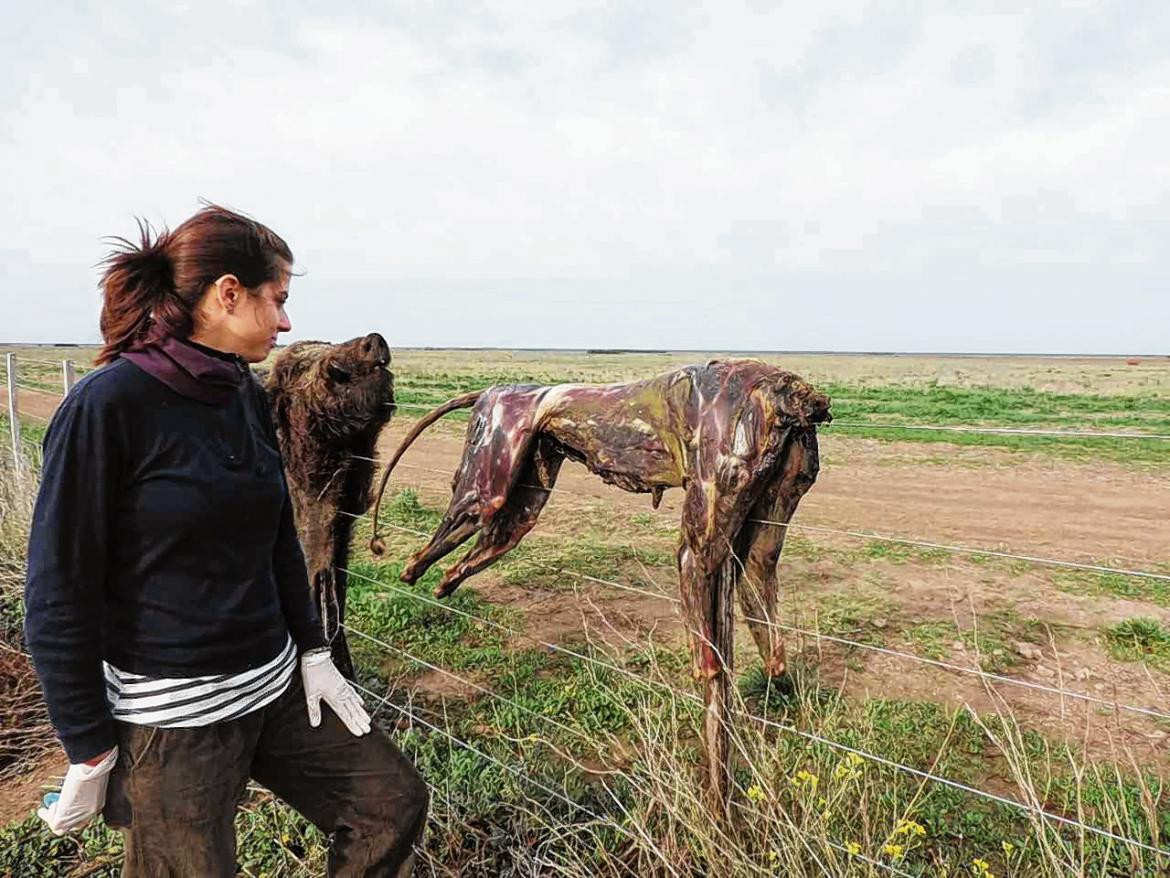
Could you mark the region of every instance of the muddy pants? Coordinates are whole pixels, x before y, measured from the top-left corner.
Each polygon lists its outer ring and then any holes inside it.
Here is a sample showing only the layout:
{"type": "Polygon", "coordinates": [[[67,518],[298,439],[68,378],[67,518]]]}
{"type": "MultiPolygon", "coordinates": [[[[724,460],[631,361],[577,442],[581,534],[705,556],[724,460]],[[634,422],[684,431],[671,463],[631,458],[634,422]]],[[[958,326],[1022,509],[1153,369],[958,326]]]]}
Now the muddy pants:
{"type": "Polygon", "coordinates": [[[250,777],[261,783],[333,838],[329,858],[329,875],[409,877],[413,864],[412,846],[421,836],[427,809],[427,789],[420,775],[380,728],[355,738],[323,703],[321,724],[317,729],[310,728],[299,673],[287,691],[272,704],[236,720],[203,727],[162,729],[119,722],[120,756],[110,780],[104,815],[108,823],[123,830],[126,851],[123,875],[127,878],[233,878],[236,874],[234,817],[250,777]]]}

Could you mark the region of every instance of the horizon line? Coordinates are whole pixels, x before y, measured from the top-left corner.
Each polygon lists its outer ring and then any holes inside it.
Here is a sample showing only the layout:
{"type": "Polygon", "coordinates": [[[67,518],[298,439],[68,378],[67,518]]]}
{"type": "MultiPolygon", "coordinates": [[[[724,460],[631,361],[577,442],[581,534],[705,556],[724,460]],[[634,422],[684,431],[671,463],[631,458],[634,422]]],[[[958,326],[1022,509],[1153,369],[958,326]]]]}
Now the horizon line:
{"type": "MultiPolygon", "coordinates": [[[[687,348],[566,347],[528,346],[521,347],[486,345],[392,345],[390,350],[409,351],[511,351],[529,353],[579,353],[591,356],[614,355],[661,355],[707,353],[822,356],[876,356],[885,357],[908,356],[971,358],[1010,357],[1069,358],[1111,359],[1115,358],[1148,359],[1170,358],[1170,353],[1146,353],[1124,352],[1100,353],[1003,351],[928,351],[890,350],[782,349],[740,348],[721,347],[687,348]]],[[[99,347],[101,342],[32,342],[0,341],[0,345],[7,347],[40,348],[76,348],[99,347]]],[[[285,348],[298,342],[277,345],[277,349],[285,348]]]]}

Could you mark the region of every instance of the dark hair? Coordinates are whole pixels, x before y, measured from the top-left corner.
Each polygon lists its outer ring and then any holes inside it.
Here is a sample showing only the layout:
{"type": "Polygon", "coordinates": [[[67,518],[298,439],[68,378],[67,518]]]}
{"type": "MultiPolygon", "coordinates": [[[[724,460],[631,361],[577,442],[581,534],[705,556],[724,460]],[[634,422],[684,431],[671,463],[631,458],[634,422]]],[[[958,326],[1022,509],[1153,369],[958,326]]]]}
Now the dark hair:
{"type": "Polygon", "coordinates": [[[193,309],[208,287],[225,274],[234,274],[245,288],[253,290],[265,282],[278,279],[284,262],[291,265],[294,257],[285,241],[261,223],[222,207],[208,204],[172,231],[164,229],[156,235],[148,222],[138,220],[139,242],[114,237],[114,250],[101,262],[103,302],[100,324],[104,345],[95,360],[99,365],[116,359],[120,353],[169,337],[188,338],[194,329],[193,309]]]}

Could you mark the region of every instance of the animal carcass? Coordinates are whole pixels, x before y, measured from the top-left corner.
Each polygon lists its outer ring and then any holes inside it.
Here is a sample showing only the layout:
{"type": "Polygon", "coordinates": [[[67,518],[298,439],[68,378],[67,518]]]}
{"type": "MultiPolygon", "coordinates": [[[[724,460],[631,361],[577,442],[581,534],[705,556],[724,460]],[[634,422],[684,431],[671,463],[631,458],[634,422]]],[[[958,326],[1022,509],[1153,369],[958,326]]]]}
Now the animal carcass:
{"type": "Polygon", "coordinates": [[[728,672],[732,659],[731,591],[737,591],[766,670],[774,676],[785,672],[783,644],[771,621],[776,617],[776,569],[789,520],[819,471],[816,425],[830,420],[829,400],[796,375],[756,360],[727,360],[686,367],[643,381],[610,385],[498,386],[453,399],[422,418],[405,438],[385,470],[375,509],[375,554],[384,549],[377,535],[378,508],[390,473],[406,449],[424,429],[450,410],[472,407],[462,458],[454,477],[451,503],[430,542],[409,559],[401,579],[413,583],[435,562],[478,532],[475,547],[444,575],[435,592],[440,598],[511,550],[536,523],[565,457],[580,462],[605,481],[629,491],[650,493],[656,507],[664,490],[681,486],[685,493],[677,560],[683,609],[696,679],[705,680],[708,708],[707,736],[712,785],[720,801],[726,797],[728,672]],[[748,582],[737,589],[742,574],[748,582]]]}
{"type": "Polygon", "coordinates": [[[353,671],[343,627],[346,598],[346,576],[337,569],[347,567],[353,516],[363,514],[369,505],[376,439],[394,411],[394,388],[389,347],[381,335],[374,333],[339,344],[310,341],[295,342],[276,356],[265,380],[311,584],[338,669],[352,679],[353,671]]]}

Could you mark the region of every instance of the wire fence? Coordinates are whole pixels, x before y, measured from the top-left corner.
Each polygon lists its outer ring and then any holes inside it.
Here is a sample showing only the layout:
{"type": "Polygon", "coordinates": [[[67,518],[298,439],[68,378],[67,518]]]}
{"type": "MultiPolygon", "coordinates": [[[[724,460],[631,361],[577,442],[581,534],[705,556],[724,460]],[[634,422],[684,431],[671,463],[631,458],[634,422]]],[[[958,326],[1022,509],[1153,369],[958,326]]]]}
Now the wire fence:
{"type": "MultiPolygon", "coordinates": [[[[1170,857],[1170,850],[1067,816],[1044,809],[1038,801],[1021,801],[921,769],[767,717],[748,714],[746,718],[783,734],[793,735],[917,778],[1025,813],[1044,823],[1075,830],[1163,857],[1170,857]]],[[[987,686],[994,684],[1020,687],[1045,694],[1157,720],[1170,720],[1170,712],[1131,704],[1057,686],[1025,680],[829,634],[773,620],[750,617],[745,621],[884,655],[903,661],[927,665],[942,670],[976,677],[987,686]]],[[[1170,574],[1103,564],[1091,564],[1037,555],[930,541],[851,528],[804,525],[767,519],[754,519],[756,524],[941,551],[967,557],[996,558],[1088,572],[1120,575],[1158,581],[1170,581],[1170,574]]],[[[673,595],[538,562],[535,566],[594,583],[677,604],[681,601],[673,595]]],[[[611,672],[630,677],[628,669],[538,639],[547,648],[598,665],[611,672]]],[[[396,593],[453,611],[455,609],[405,589],[350,571],[345,571],[396,593]]],[[[432,467],[401,463],[402,467],[452,478],[456,474],[432,467]]],[[[1152,438],[1148,435],[1092,433],[1092,438],[1137,439],[1152,438]]],[[[425,538],[430,534],[387,522],[392,529],[425,538]]],[[[464,613],[480,626],[503,627],[490,620],[464,613]]],[[[1021,431],[1025,435],[1069,435],[1062,431],[1021,431]]],[[[670,688],[671,695],[697,701],[699,696],[670,688]]],[[[600,498],[559,487],[550,490],[572,493],[595,500],[600,498]]],[[[648,681],[633,674],[641,682],[659,688],[663,681],[648,681]]],[[[503,628],[511,637],[524,637],[523,633],[503,628]]],[[[871,864],[885,868],[889,865],[874,859],[871,864]]],[[[364,461],[381,464],[376,458],[360,457],[364,461]]],[[[367,514],[353,514],[354,518],[370,519],[367,514]]],[[[464,680],[477,689],[486,687],[464,680]]],[[[430,406],[410,406],[430,410],[430,406]]]]}
{"type": "MultiPolygon", "coordinates": [[[[1023,802],[895,761],[882,756],[773,719],[748,712],[740,712],[744,718],[778,732],[798,737],[926,781],[944,786],[1031,815],[1040,820],[1072,828],[1169,858],[1170,850],[1120,835],[1104,828],[1045,810],[1036,803],[1023,802]]],[[[678,698],[702,705],[704,701],[696,694],[675,688],[665,681],[649,679],[621,666],[534,636],[419,593],[344,567],[337,567],[339,572],[463,618],[483,627],[492,628],[516,640],[531,640],[552,651],[557,652],[678,698]]],[[[422,536],[430,536],[418,530],[392,525],[396,529],[422,536]]],[[[346,630],[352,630],[377,643],[375,638],[348,625],[346,630]]]]}
{"type": "MultiPolygon", "coordinates": [[[[812,630],[771,620],[748,616],[743,620],[861,650],[887,655],[903,661],[912,662],[977,677],[984,680],[1028,689],[1157,719],[1170,720],[1170,712],[1130,704],[1078,691],[994,673],[977,667],[969,667],[812,630]]],[[[532,566],[596,584],[679,605],[682,600],[665,592],[646,589],[630,584],[536,561],[531,561],[532,566]]],[[[420,537],[430,537],[425,532],[384,521],[386,527],[420,537]]],[[[372,521],[372,517],[367,514],[341,512],[352,519],[372,521]]]]}
{"type": "MultiPolygon", "coordinates": [[[[781,522],[765,519],[753,519],[757,523],[794,530],[943,551],[978,558],[998,558],[1090,572],[1128,576],[1159,581],[1170,581],[1170,575],[1145,570],[1079,562],[1000,550],[942,543],[855,529],[781,522]]],[[[883,654],[906,661],[912,661],[1005,684],[1061,696],[1119,710],[1161,719],[1170,719],[1170,713],[1135,705],[1124,704],[1090,694],[992,673],[978,668],[968,667],[860,642],[770,620],[751,618],[752,622],[862,650],[883,654]]],[[[679,599],[660,591],[654,591],[569,569],[536,563],[538,567],[599,585],[677,603],[679,599]]],[[[398,466],[451,478],[454,472],[402,462],[398,466]]],[[[551,490],[594,500],[598,497],[559,486],[551,490]]],[[[61,394],[18,383],[19,388],[62,398],[61,394]]],[[[23,410],[22,415],[47,423],[48,418],[23,410]]],[[[352,455],[357,459],[376,464],[384,463],[376,458],[352,455]]],[[[354,518],[369,519],[368,515],[353,515],[354,518]]],[[[29,448],[36,448],[36,444],[25,440],[29,448]]],[[[1138,438],[1130,434],[1118,434],[1126,438],[1138,438]]]]}
{"type": "MultiPolygon", "coordinates": [[[[1023,801],[1005,796],[764,716],[743,712],[743,718],[760,726],[853,756],[929,783],[939,785],[1023,813],[1040,822],[1079,831],[1162,857],[1170,857],[1170,850],[1046,809],[1037,801],[1023,801]]],[[[1170,712],[991,672],[779,622],[774,619],[750,617],[745,621],[832,643],[979,679],[986,685],[1013,686],[1157,720],[1170,720],[1170,712]]],[[[993,558],[1170,583],[1170,575],[1149,570],[1079,562],[1024,553],[931,541],[852,528],[801,524],[754,518],[753,523],[798,531],[935,550],[967,557],[993,558]]],[[[409,599],[419,601],[516,639],[534,641],[546,649],[680,699],[702,704],[700,696],[674,687],[664,679],[650,679],[610,661],[532,635],[421,594],[341,566],[337,571],[409,599]]],[[[504,770],[594,821],[638,841],[638,831],[589,809],[566,794],[530,776],[522,766],[505,763],[414,712],[360,685],[368,696],[504,770]]],[[[845,428],[907,429],[944,432],[1008,434],[1061,438],[1127,440],[1167,440],[1170,435],[1085,431],[837,421],[834,426],[845,428]]],[[[543,714],[450,669],[430,661],[347,623],[345,629],[368,643],[449,678],[563,732],[583,736],[581,730],[543,714]]],[[[680,598],[612,579],[535,561],[537,567],[573,577],[578,580],[678,604],[680,598]]],[[[894,866],[848,849],[834,840],[824,841],[832,848],[892,874],[910,875],[894,866]]],[[[390,529],[428,539],[427,532],[386,521],[390,529]]],[[[400,466],[453,478],[453,472],[401,462],[400,466]]],[[[60,398],[62,394],[16,381],[18,389],[60,398]]],[[[396,408],[431,411],[432,405],[397,403],[396,408]]],[[[558,486],[554,490],[595,500],[600,498],[558,486]]],[[[20,414],[47,423],[43,415],[21,410],[20,414]]],[[[370,520],[368,513],[345,513],[355,519],[370,520]]],[[[21,358],[25,361],[60,367],[60,363],[21,358]]],[[[360,460],[381,464],[379,459],[354,455],[360,460]]]]}
{"type": "MultiPolygon", "coordinates": [[[[65,357],[55,360],[35,357],[31,357],[19,350],[14,351],[0,351],[0,357],[4,357],[7,353],[13,353],[18,357],[20,363],[29,363],[45,367],[50,367],[56,369],[60,369],[63,361],[74,362],[71,358],[65,357]]],[[[79,372],[83,373],[91,371],[98,367],[79,365],[73,367],[79,372]]]]}
{"type": "MultiPolygon", "coordinates": [[[[357,688],[376,700],[379,706],[389,706],[413,722],[417,722],[439,733],[458,746],[490,762],[577,810],[581,811],[599,824],[610,826],[628,838],[635,839],[635,833],[625,826],[608,817],[603,817],[574,801],[564,793],[537,781],[519,766],[506,764],[453,734],[447,729],[421,719],[416,713],[391,701],[389,694],[380,695],[358,682],[357,688]]],[[[440,673],[457,682],[581,739],[587,743],[592,743],[592,739],[582,730],[567,726],[554,718],[534,710],[475,682],[469,678],[432,663],[381,639],[374,637],[347,623],[344,630],[421,666],[440,673]]],[[[831,839],[819,839],[838,852],[892,874],[906,876],[911,874],[891,865],[869,857],[861,852],[851,850],[839,842],[831,839]]],[[[629,781],[634,780],[628,774],[619,770],[610,770],[607,774],[618,775],[629,781]]],[[[735,801],[734,805],[746,811],[751,809],[741,801],[735,801]]],[[[679,874],[668,864],[671,874],[679,874]]],[[[433,792],[437,792],[434,786],[429,784],[433,792]]],[[[806,831],[806,838],[813,839],[806,831]]]]}
{"type": "MultiPolygon", "coordinates": [[[[1170,719],[1170,712],[1124,703],[1078,691],[994,673],[975,667],[969,667],[835,636],[772,620],[747,617],[748,621],[862,650],[883,654],[905,661],[914,662],[1003,684],[1029,689],[1158,719],[1170,719]]],[[[1073,568],[1160,580],[1170,579],[1162,574],[1101,565],[1088,565],[1056,559],[987,550],[976,550],[966,547],[888,536],[869,532],[760,520],[761,523],[795,529],[925,547],[965,555],[1006,558],[1073,568]]],[[[682,600],[662,591],[653,591],[630,584],[532,560],[533,566],[581,580],[679,605],[682,600]]],[[[398,466],[450,477],[454,474],[440,469],[399,462],[398,466]]],[[[549,490],[597,500],[593,496],[558,486],[549,490]]],[[[386,526],[418,536],[430,536],[423,532],[387,523],[386,526]]],[[[346,516],[372,522],[371,515],[342,512],[346,516]]],[[[359,455],[351,455],[356,459],[377,464],[384,463],[378,459],[359,455]]]]}

